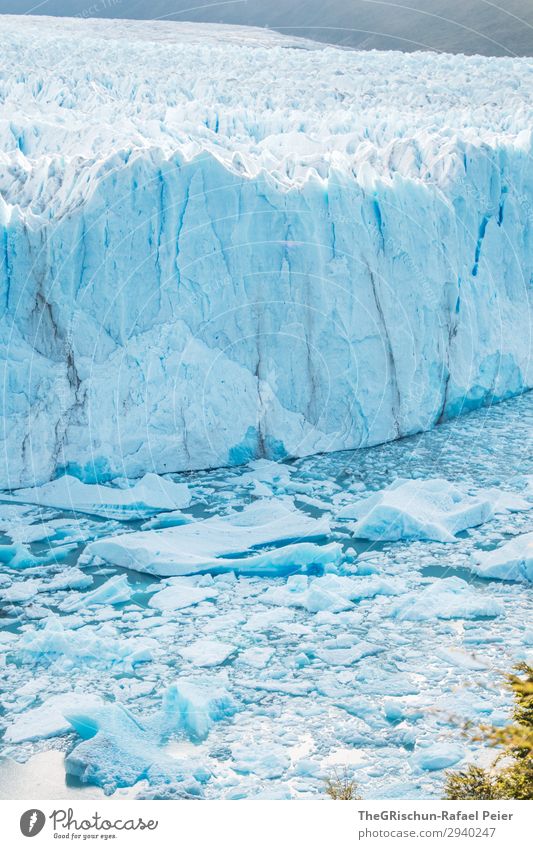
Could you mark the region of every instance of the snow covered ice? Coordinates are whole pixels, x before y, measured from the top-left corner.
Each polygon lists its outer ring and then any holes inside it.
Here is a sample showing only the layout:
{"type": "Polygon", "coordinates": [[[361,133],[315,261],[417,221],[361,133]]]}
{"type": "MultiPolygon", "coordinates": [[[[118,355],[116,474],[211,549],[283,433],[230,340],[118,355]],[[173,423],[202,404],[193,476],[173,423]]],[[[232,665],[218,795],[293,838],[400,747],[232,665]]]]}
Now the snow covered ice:
{"type": "MultiPolygon", "coordinates": [[[[142,798],[308,798],[324,794],[325,779],[346,766],[367,798],[440,798],[445,770],[479,758],[477,741],[457,738],[457,722],[505,723],[511,711],[510,696],[501,685],[501,670],[532,655],[531,588],[525,564],[532,530],[531,462],[526,445],[533,418],[533,396],[527,395],[456,419],[424,434],[361,451],[335,453],[286,463],[254,462],[241,469],[222,469],[177,476],[175,482],[186,484],[191,502],[182,510],[189,524],[145,529],[127,513],[117,519],[44,505],[30,492],[31,504],[1,502],[2,544],[24,538],[31,565],[21,566],[6,557],[0,582],[3,613],[0,644],[6,661],[0,668],[3,708],[0,771],[59,750],[65,775],[91,793],[142,798]],[[416,485],[416,501],[403,503],[415,516],[436,517],[447,533],[437,540],[405,535],[368,541],[349,532],[354,505],[378,503],[398,478],[416,485]],[[53,557],[66,539],[77,539],[67,559],[53,557]],[[469,521],[488,506],[482,523],[469,521]],[[455,481],[452,495],[442,482],[455,481]]],[[[106,505],[111,501],[107,486],[101,488],[106,505]]]]}
{"type": "Polygon", "coordinates": [[[160,22],[93,21],[3,16],[0,37],[3,73],[0,82],[0,284],[3,311],[0,323],[3,392],[0,486],[10,490],[45,483],[65,471],[89,484],[156,473],[234,465],[259,457],[275,459],[373,445],[432,427],[436,422],[532,387],[530,284],[533,252],[527,211],[533,206],[531,140],[533,67],[529,59],[345,51],[259,30],[160,22]]]}

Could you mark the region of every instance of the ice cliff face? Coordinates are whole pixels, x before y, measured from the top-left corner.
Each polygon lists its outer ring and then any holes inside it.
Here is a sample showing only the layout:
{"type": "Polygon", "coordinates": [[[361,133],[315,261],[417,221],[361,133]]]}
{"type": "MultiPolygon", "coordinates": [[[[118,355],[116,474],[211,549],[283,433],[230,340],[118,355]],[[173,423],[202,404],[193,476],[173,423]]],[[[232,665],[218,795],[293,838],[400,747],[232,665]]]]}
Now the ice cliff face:
{"type": "Polygon", "coordinates": [[[264,455],[271,458],[370,445],[429,428],[441,419],[532,387],[531,316],[533,167],[531,134],[533,67],[531,60],[392,53],[356,53],[290,40],[266,31],[192,25],[2,17],[0,36],[0,263],[2,412],[0,485],[10,488],[45,481],[65,469],[87,480],[233,464],[264,455]]]}

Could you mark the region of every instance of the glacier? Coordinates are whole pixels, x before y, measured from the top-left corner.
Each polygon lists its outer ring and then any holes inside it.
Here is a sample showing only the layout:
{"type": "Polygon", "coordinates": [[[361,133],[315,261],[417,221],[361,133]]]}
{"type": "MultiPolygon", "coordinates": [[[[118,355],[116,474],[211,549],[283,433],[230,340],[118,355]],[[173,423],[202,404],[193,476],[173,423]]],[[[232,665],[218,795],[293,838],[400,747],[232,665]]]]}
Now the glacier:
{"type": "Polygon", "coordinates": [[[442,420],[531,388],[532,162],[533,65],[530,59],[346,51],[255,29],[172,23],[61,19],[2,16],[0,98],[0,340],[2,381],[0,486],[5,489],[36,486],[67,473],[91,485],[113,479],[241,464],[259,458],[278,459],[373,445],[428,429],[442,420]]]}

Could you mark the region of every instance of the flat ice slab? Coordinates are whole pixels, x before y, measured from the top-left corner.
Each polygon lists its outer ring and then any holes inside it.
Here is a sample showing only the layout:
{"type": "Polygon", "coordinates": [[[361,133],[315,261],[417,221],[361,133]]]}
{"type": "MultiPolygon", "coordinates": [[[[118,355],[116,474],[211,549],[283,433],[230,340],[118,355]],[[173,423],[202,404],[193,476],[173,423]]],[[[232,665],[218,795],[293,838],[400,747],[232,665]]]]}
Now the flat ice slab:
{"type": "Polygon", "coordinates": [[[457,533],[481,524],[493,516],[492,499],[471,497],[444,479],[416,480],[399,479],[388,487],[360,501],[345,507],[338,513],[338,518],[353,517],[358,521],[348,526],[355,537],[373,540],[427,539],[453,543],[457,533]]]}
{"type": "MultiPolygon", "coordinates": [[[[119,535],[94,542],[87,547],[87,554],[126,568],[161,576],[176,576],[207,572],[246,571],[248,560],[251,573],[261,574],[264,568],[271,575],[273,570],[267,554],[253,553],[254,547],[294,540],[304,540],[323,537],[330,533],[329,518],[314,519],[297,510],[292,499],[282,498],[275,500],[262,500],[246,507],[240,512],[162,530],[119,535]],[[230,557],[247,553],[249,557],[230,557]]],[[[304,544],[291,545],[282,555],[277,551],[272,551],[272,561],[282,573],[290,563],[296,568],[303,564],[340,559],[340,545],[327,545],[325,555],[321,546],[300,548],[304,544]]]]}
{"type": "Polygon", "coordinates": [[[148,473],[131,487],[121,488],[98,484],[87,484],[70,475],[65,475],[42,486],[17,490],[1,496],[3,499],[18,503],[30,503],[107,517],[124,519],[130,515],[133,519],[164,511],[171,511],[189,506],[191,499],[187,484],[178,484],[152,473],[148,473]]]}

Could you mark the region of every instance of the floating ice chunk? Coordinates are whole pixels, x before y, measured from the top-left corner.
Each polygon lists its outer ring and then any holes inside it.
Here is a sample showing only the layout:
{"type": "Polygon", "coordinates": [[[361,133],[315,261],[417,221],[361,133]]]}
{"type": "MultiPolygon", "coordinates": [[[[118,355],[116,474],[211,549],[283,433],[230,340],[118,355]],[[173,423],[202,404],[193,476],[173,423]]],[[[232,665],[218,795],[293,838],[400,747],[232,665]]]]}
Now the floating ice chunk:
{"type": "Polygon", "coordinates": [[[493,514],[492,500],[469,496],[444,479],[416,480],[399,479],[388,487],[350,506],[344,507],[337,515],[341,518],[355,517],[358,521],[349,526],[354,536],[374,540],[429,539],[453,543],[456,534],[468,528],[479,525],[491,518],[493,514]]]}
{"type": "Polygon", "coordinates": [[[529,501],[520,494],[499,489],[495,486],[490,488],[481,489],[476,492],[476,497],[489,500],[493,507],[494,514],[501,514],[519,512],[525,512],[533,509],[533,502],[529,501]]]}
{"type": "Polygon", "coordinates": [[[58,695],[50,696],[43,704],[16,717],[13,723],[7,727],[4,737],[5,742],[16,743],[27,741],[32,741],[66,734],[72,726],[65,718],[65,712],[76,710],[91,710],[102,705],[102,699],[96,695],[70,692],[58,695]]]}
{"type": "Polygon", "coordinates": [[[286,750],[282,747],[270,742],[262,746],[251,743],[238,743],[232,746],[233,766],[236,772],[244,774],[254,774],[263,779],[279,779],[290,766],[290,758],[286,750]]]}
{"type": "Polygon", "coordinates": [[[205,587],[196,587],[177,581],[167,587],[161,590],[151,597],[148,603],[150,607],[166,611],[183,609],[198,604],[203,601],[215,599],[218,594],[218,590],[215,586],[205,587]]]}
{"type": "Polygon", "coordinates": [[[510,581],[526,581],[533,582],[533,532],[518,536],[496,549],[478,556],[478,560],[469,567],[473,572],[483,578],[493,578],[510,581]]]}
{"type": "Polygon", "coordinates": [[[254,483],[258,482],[264,484],[274,484],[284,489],[290,481],[292,472],[291,467],[285,464],[266,459],[259,459],[249,463],[241,475],[239,475],[238,482],[242,484],[254,483]]]}
{"type": "Polygon", "coordinates": [[[421,718],[424,714],[424,710],[410,703],[397,699],[389,699],[384,700],[383,708],[386,718],[392,722],[406,720],[412,721],[421,718]]]}
{"type": "Polygon", "coordinates": [[[75,629],[65,629],[58,617],[53,616],[47,619],[43,627],[26,631],[22,634],[16,648],[17,653],[22,657],[23,661],[36,663],[61,657],[76,664],[81,662],[106,666],[115,664],[128,667],[151,660],[153,652],[157,645],[156,641],[147,637],[132,637],[124,639],[118,639],[114,630],[108,626],[95,627],[88,625],[75,629]]]}
{"type": "Polygon", "coordinates": [[[168,731],[182,728],[193,741],[200,741],[206,738],[211,728],[214,723],[234,715],[237,707],[226,688],[215,680],[208,679],[198,680],[180,679],[168,688],[163,698],[162,719],[164,726],[168,731]]]}
{"type": "Polygon", "coordinates": [[[400,596],[393,604],[390,610],[390,615],[397,619],[417,621],[436,619],[451,619],[460,618],[464,619],[491,618],[503,615],[504,609],[501,603],[472,589],[467,582],[454,576],[446,579],[438,579],[423,589],[418,589],[400,596]]]}
{"type": "Polygon", "coordinates": [[[264,610],[252,614],[243,626],[243,630],[251,632],[260,631],[269,631],[283,623],[290,621],[294,618],[294,612],[285,608],[280,609],[264,610]]]}
{"type": "Polygon", "coordinates": [[[193,521],[192,517],[185,514],[179,510],[175,510],[161,513],[143,523],[140,528],[143,530],[149,530],[160,529],[177,526],[190,523],[193,521]]]}
{"type": "Polygon", "coordinates": [[[8,564],[12,568],[19,568],[36,565],[37,561],[26,547],[19,543],[14,544],[0,545],[0,563],[8,564]]]}
{"type": "Polygon", "coordinates": [[[5,499],[18,503],[31,503],[113,518],[123,518],[144,516],[163,511],[171,511],[188,506],[192,498],[187,485],[175,483],[152,473],[148,473],[132,487],[122,488],[93,484],[87,484],[72,476],[66,475],[37,487],[18,490],[11,494],[2,495],[5,499]]]}
{"type": "Polygon", "coordinates": [[[179,649],[181,656],[196,666],[201,667],[211,667],[218,666],[226,661],[230,656],[236,652],[236,646],[220,641],[204,638],[196,641],[192,644],[179,649]]]}
{"type": "Polygon", "coordinates": [[[0,591],[0,597],[4,602],[15,603],[25,602],[31,600],[40,590],[42,582],[37,579],[29,579],[29,580],[13,582],[10,586],[0,591]]]}
{"type": "Polygon", "coordinates": [[[436,651],[436,656],[440,658],[448,665],[453,665],[463,669],[478,670],[482,670],[487,668],[487,662],[478,659],[473,654],[455,647],[449,648],[441,648],[436,651]]]}
{"type": "Polygon", "coordinates": [[[297,576],[290,578],[284,586],[269,588],[261,597],[261,602],[291,607],[301,607],[313,613],[327,611],[335,613],[350,609],[355,601],[380,595],[396,595],[400,590],[394,582],[377,575],[358,577],[348,577],[329,574],[315,579],[308,579],[304,576],[297,576]]]}
{"type": "MultiPolygon", "coordinates": [[[[295,508],[293,500],[288,498],[262,500],[228,516],[216,517],[169,529],[118,535],[93,542],[85,549],[88,555],[95,556],[124,567],[162,576],[185,575],[206,572],[212,573],[247,569],[246,558],[227,559],[232,555],[242,554],[257,546],[297,539],[301,540],[326,536],[331,532],[328,518],[313,519],[295,508]]],[[[338,560],[339,550],[329,546],[323,556],[316,550],[294,548],[285,555],[280,555],[280,569],[287,569],[287,563],[299,559],[306,564],[322,556],[329,562],[338,560]]],[[[269,561],[267,557],[251,562],[251,573],[262,574],[261,569],[270,569],[269,561]]],[[[256,552],[252,557],[259,557],[256,552]]]]}
{"type": "Polygon", "coordinates": [[[432,771],[440,770],[448,768],[456,764],[464,758],[464,750],[460,747],[452,743],[437,743],[426,748],[420,749],[416,752],[413,758],[414,763],[423,770],[432,771]]]}
{"type": "Polygon", "coordinates": [[[72,611],[99,605],[103,605],[107,604],[111,605],[125,602],[129,600],[133,594],[132,588],[125,575],[115,575],[91,592],[82,594],[73,600],[68,599],[61,605],[61,609],[68,611],[72,611]]]}
{"type": "Polygon", "coordinates": [[[112,793],[116,788],[129,786],[146,777],[151,783],[181,783],[199,779],[205,781],[209,774],[195,759],[187,758],[177,759],[166,753],[160,744],[158,734],[149,724],[142,721],[120,704],[111,704],[92,710],[67,712],[69,724],[84,740],[66,757],[66,769],[68,774],[76,776],[82,782],[102,786],[106,793],[112,793]]]}
{"type": "Polygon", "coordinates": [[[239,657],[239,661],[247,665],[257,669],[264,668],[269,662],[274,654],[274,649],[266,647],[253,646],[240,653],[239,657]]]}
{"type": "Polygon", "coordinates": [[[349,648],[327,648],[321,649],[316,652],[317,657],[329,665],[336,666],[350,666],[356,663],[365,657],[371,656],[385,651],[384,646],[379,646],[363,641],[357,645],[349,648]]]}
{"type": "Polygon", "coordinates": [[[304,571],[311,567],[335,567],[341,562],[343,555],[342,546],[335,542],[324,545],[300,542],[245,557],[233,558],[219,558],[205,564],[204,569],[217,574],[230,571],[244,576],[273,577],[279,577],[299,571],[304,571]]]}
{"type": "Polygon", "coordinates": [[[42,585],[41,590],[53,592],[61,590],[72,589],[78,590],[85,589],[93,584],[93,577],[85,573],[77,567],[69,567],[53,576],[51,580],[42,585]]]}

